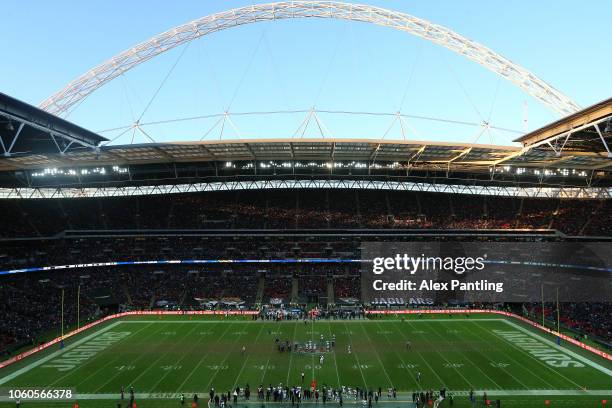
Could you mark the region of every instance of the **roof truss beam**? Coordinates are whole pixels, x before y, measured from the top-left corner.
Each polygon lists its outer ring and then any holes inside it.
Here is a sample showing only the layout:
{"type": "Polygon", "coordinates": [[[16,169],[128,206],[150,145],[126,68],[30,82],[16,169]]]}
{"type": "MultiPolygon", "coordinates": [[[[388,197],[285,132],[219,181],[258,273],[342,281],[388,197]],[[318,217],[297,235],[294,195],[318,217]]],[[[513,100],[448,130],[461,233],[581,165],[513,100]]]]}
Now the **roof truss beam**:
{"type": "Polygon", "coordinates": [[[47,134],[51,138],[58,148],[58,152],[62,153],[62,149],[58,144],[54,137],[59,137],[67,141],[67,143],[79,145],[96,151],[99,148],[94,144],[74,137],[64,132],[53,130],[24,118],[19,117],[6,112],[0,111],[0,116],[4,116],[12,121],[19,123],[19,127],[8,149],[4,151],[5,156],[11,156],[13,152],[13,149],[23,129],[26,125],[47,134]]]}
{"type": "Polygon", "coordinates": [[[430,192],[471,195],[538,198],[579,199],[612,199],[612,188],[606,187],[534,187],[500,186],[461,185],[429,183],[364,180],[350,180],[310,179],[308,180],[272,180],[230,181],[147,186],[109,187],[74,188],[0,188],[0,199],[51,199],[74,198],[140,196],[196,192],[273,189],[333,189],[378,190],[430,192]]]}

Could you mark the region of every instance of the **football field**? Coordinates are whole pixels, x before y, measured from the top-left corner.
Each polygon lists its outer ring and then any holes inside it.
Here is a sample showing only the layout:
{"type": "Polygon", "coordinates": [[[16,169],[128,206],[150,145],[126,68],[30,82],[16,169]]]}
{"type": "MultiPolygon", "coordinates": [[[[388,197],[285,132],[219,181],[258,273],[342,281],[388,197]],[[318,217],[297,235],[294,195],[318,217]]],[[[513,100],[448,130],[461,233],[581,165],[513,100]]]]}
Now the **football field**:
{"type": "MultiPolygon", "coordinates": [[[[493,400],[500,399],[503,407],[545,406],[547,399],[551,406],[576,407],[602,406],[602,399],[612,399],[612,363],[601,358],[566,344],[557,345],[550,335],[536,331],[515,320],[487,315],[461,316],[436,315],[425,317],[411,316],[407,319],[339,320],[264,322],[242,317],[215,318],[200,316],[135,316],[108,322],[67,340],[63,350],[56,347],[25,359],[0,371],[0,386],[3,390],[1,406],[15,406],[6,398],[9,389],[70,389],[75,393],[81,407],[116,407],[121,387],[134,387],[139,407],[176,407],[181,392],[189,399],[195,392],[204,399],[211,388],[223,393],[249,384],[252,391],[251,404],[257,404],[255,388],[260,385],[310,386],[311,380],[316,379],[317,387],[383,389],[383,395],[379,403],[386,407],[396,406],[411,407],[412,391],[445,388],[454,396],[454,407],[472,407],[466,396],[470,389],[474,389],[480,402],[484,390],[493,400]],[[323,344],[335,338],[335,346],[328,350],[279,352],[276,342],[323,344]],[[400,391],[397,400],[387,400],[387,390],[390,386],[400,391]]],[[[52,407],[73,406],[67,401],[26,402],[21,406],[52,407]]],[[[347,406],[362,406],[347,394],[344,401],[347,406]]],[[[448,399],[439,406],[451,406],[448,399]]]]}

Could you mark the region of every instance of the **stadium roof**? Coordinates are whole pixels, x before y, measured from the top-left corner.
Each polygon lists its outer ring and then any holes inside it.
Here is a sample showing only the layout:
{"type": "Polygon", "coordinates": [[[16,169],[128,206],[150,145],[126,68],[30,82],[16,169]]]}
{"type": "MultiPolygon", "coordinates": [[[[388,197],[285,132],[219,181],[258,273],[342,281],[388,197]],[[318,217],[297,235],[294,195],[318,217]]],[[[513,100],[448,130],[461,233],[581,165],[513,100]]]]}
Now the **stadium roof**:
{"type": "MultiPolygon", "coordinates": [[[[569,155],[584,152],[595,154],[608,158],[612,158],[611,152],[612,140],[612,97],[583,109],[531,132],[515,140],[527,147],[537,147],[538,149],[564,153],[565,151],[569,155]]],[[[603,163],[604,167],[610,166],[612,162],[608,160],[603,163]]]]}
{"type": "Polygon", "coordinates": [[[194,142],[184,142],[106,146],[95,149],[73,149],[63,153],[57,152],[16,154],[0,159],[0,171],[56,167],[93,166],[114,164],[121,165],[212,161],[269,160],[287,160],[306,161],[311,160],[385,162],[409,163],[413,166],[438,168],[442,165],[457,168],[487,171],[489,167],[498,165],[542,168],[559,167],[574,169],[596,169],[609,166],[612,162],[605,154],[596,152],[564,150],[560,156],[552,149],[443,142],[361,139],[253,139],[194,142]]]}
{"type": "Polygon", "coordinates": [[[193,162],[205,161],[294,160],[298,161],[321,160],[338,161],[347,160],[392,162],[408,162],[426,164],[449,164],[487,165],[521,149],[520,148],[485,145],[470,145],[455,143],[442,143],[419,141],[390,141],[367,139],[254,139],[252,140],[232,140],[109,146],[101,147],[99,151],[85,150],[62,153],[54,153],[8,157],[0,159],[0,170],[10,170],[28,168],[113,164],[130,165],[152,163],[193,162]]]}
{"type": "Polygon", "coordinates": [[[518,177],[524,173],[522,169],[529,169],[532,176],[544,173],[549,169],[558,173],[569,172],[583,178],[606,180],[610,184],[612,160],[608,142],[612,136],[612,99],[601,102],[528,134],[517,140],[524,146],[503,146],[479,144],[406,140],[304,138],[227,140],[99,146],[106,139],[94,133],[6,95],[0,94],[0,131],[0,147],[4,152],[0,157],[0,171],[9,174],[27,170],[54,169],[65,168],[75,172],[80,168],[93,168],[103,166],[128,166],[131,172],[153,165],[172,166],[210,163],[217,167],[217,163],[274,161],[276,165],[283,162],[352,162],[359,166],[386,165],[397,163],[397,169],[456,172],[485,175],[506,170],[518,177]]]}
{"type": "Polygon", "coordinates": [[[30,156],[40,154],[63,153],[85,148],[89,149],[94,148],[107,139],[97,134],[40,109],[0,92],[0,148],[0,152],[5,158],[30,156]]]}

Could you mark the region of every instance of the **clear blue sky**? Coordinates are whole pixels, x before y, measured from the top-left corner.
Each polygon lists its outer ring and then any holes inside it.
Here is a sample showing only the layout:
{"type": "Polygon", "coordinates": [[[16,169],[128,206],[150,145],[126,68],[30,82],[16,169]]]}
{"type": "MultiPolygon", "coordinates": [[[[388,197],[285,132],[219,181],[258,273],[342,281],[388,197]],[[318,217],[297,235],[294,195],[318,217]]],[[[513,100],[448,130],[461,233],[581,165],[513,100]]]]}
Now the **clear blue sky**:
{"type": "MultiPolygon", "coordinates": [[[[314,105],[319,109],[378,112],[396,112],[478,123],[484,118],[499,127],[522,130],[526,102],[531,130],[559,117],[536,100],[476,64],[445,49],[405,33],[363,23],[328,20],[296,20],[254,24],[220,32],[192,42],[141,121],[146,122],[219,113],[229,107],[230,112],[308,109],[314,105]]],[[[222,10],[254,3],[247,1],[66,1],[34,1],[4,0],[1,32],[3,57],[0,66],[0,90],[35,105],[85,71],[133,45],[174,26],[222,10]]],[[[398,10],[448,27],[496,51],[528,69],[585,107],[612,95],[612,51],[606,20],[612,13],[611,0],[535,1],[445,0],[427,1],[371,0],[367,3],[398,10]]],[[[180,47],[144,64],[102,88],[70,114],[69,119],[96,132],[130,123],[141,113],[181,52],[180,47]]],[[[496,130],[479,136],[480,127],[412,119],[406,121],[407,138],[507,144],[519,135],[496,130]]],[[[231,117],[239,132],[226,123],[223,138],[290,136],[295,133],[306,114],[231,117]]],[[[320,114],[327,136],[381,138],[389,126],[393,118],[320,114]]],[[[157,141],[198,140],[214,125],[215,118],[143,127],[157,141]]],[[[385,136],[390,139],[402,137],[397,122],[385,136]]],[[[313,121],[304,136],[320,136],[313,121]]],[[[130,143],[132,135],[129,131],[115,143],[130,143]]],[[[219,138],[219,126],[209,133],[207,139],[219,138]]],[[[134,142],[147,142],[143,135],[135,132],[134,142]]],[[[104,132],[110,139],[119,132],[104,132]]]]}

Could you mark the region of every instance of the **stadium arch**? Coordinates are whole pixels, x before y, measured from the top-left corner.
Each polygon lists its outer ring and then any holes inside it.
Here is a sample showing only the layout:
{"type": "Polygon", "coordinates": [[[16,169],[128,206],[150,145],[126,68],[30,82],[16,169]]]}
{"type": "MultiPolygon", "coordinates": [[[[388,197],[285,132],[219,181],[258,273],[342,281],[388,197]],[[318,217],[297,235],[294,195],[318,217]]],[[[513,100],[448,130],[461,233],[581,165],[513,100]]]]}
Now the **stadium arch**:
{"type": "Polygon", "coordinates": [[[469,39],[445,27],[405,13],[369,5],[327,1],[286,1],[246,6],[212,14],[175,27],[149,39],[113,57],[75,79],[66,86],[42,102],[40,107],[50,113],[58,115],[65,114],[71,108],[105,84],[140,64],[164,52],[183,44],[212,33],[239,26],[258,22],[300,18],[325,18],[365,22],[406,32],[446,48],[475,62],[509,81],[556,112],[564,116],[578,111],[580,107],[571,99],[523,67],[483,45],[469,39]]]}

